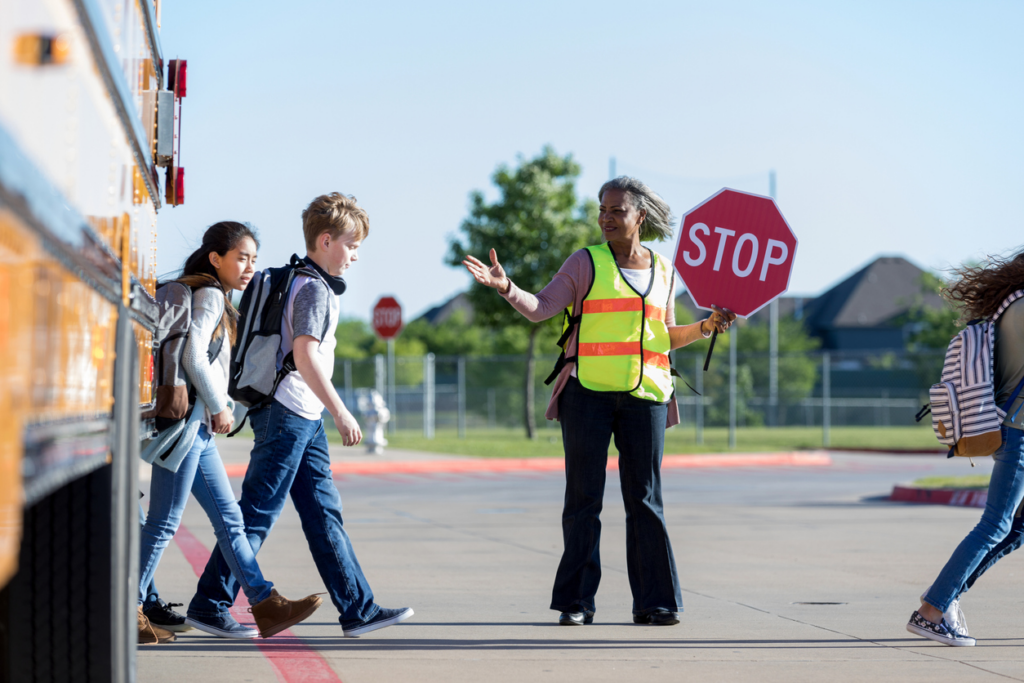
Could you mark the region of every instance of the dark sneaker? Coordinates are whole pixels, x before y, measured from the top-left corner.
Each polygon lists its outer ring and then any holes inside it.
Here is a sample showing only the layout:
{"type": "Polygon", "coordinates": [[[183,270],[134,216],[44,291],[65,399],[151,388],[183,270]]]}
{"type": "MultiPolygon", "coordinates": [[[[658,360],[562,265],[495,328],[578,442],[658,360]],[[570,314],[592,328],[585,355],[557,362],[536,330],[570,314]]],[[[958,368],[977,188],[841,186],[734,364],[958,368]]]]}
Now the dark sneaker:
{"type": "Polygon", "coordinates": [[[193,628],[185,623],[186,620],[184,616],[174,611],[173,607],[184,606],[180,603],[166,603],[159,599],[156,603],[144,611],[145,616],[148,618],[151,624],[172,632],[187,632],[193,628]]]}
{"type": "Polygon", "coordinates": [[[260,635],[259,631],[253,628],[241,625],[229,615],[215,616],[197,616],[189,615],[184,623],[192,627],[209,634],[224,638],[235,639],[254,639],[260,635]]]}
{"type": "Polygon", "coordinates": [[[925,618],[918,612],[914,611],[906,627],[907,631],[949,646],[972,646],[976,645],[976,639],[956,630],[946,623],[945,618],[937,624],[925,618]]]}
{"type": "Polygon", "coordinates": [[[633,614],[633,622],[636,624],[665,626],[670,625],[677,625],[679,621],[677,613],[661,608],[647,614],[633,614]]]}
{"type": "Polygon", "coordinates": [[[412,608],[403,608],[395,609],[381,608],[373,618],[362,624],[350,628],[343,627],[343,635],[346,637],[358,637],[367,633],[393,625],[405,620],[413,616],[414,612],[412,608]]]}
{"type": "Polygon", "coordinates": [[[143,612],[141,604],[137,611],[138,644],[142,645],[157,644],[176,641],[175,634],[160,627],[152,625],[149,620],[143,612]]]}
{"type": "Polygon", "coordinates": [[[592,624],[594,616],[594,611],[580,609],[579,611],[569,611],[561,613],[558,621],[559,625],[571,626],[580,625],[592,624]]]}
{"type": "Polygon", "coordinates": [[[280,595],[276,589],[272,589],[270,596],[250,607],[249,612],[253,614],[261,637],[268,638],[302,621],[312,615],[322,603],[322,599],[316,595],[312,595],[300,600],[292,601],[280,595]]]}

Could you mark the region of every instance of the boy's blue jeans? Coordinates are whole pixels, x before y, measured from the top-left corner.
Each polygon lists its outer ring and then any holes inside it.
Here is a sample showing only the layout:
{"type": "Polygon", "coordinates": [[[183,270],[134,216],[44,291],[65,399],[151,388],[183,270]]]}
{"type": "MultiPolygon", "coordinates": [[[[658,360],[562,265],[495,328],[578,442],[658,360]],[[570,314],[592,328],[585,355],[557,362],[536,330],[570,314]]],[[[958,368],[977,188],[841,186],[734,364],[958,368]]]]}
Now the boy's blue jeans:
{"type": "MultiPolygon", "coordinates": [[[[374,617],[379,612],[343,525],[341,497],[332,477],[327,441],[322,420],[305,419],[274,401],[250,416],[256,441],[243,484],[240,505],[248,538],[254,552],[258,552],[277,520],[290,493],[301,522],[303,531],[319,572],[340,615],[342,628],[358,626],[374,617]]],[[[219,550],[215,549],[200,579],[197,592],[187,609],[190,616],[226,616],[240,588],[219,550]]]]}
{"type": "Polygon", "coordinates": [[[230,563],[224,563],[229,572],[234,571],[242,580],[249,603],[254,604],[270,596],[273,585],[264,578],[256,562],[254,550],[243,533],[243,520],[213,438],[204,425],[200,427],[190,450],[174,473],[160,466],[153,466],[150,495],[150,508],[140,538],[140,567],[138,604],[143,605],[147,599],[148,590],[157,566],[165,549],[178,529],[190,492],[194,495],[208,516],[214,528],[218,552],[223,548],[228,551],[230,563]]]}
{"type": "Polygon", "coordinates": [[[987,502],[981,520],[959,545],[943,568],[935,582],[923,597],[925,601],[943,612],[989,568],[1001,557],[1020,546],[1020,533],[1014,533],[1014,516],[1024,497],[1024,431],[1003,426],[1002,430],[1003,444],[993,456],[994,465],[989,486],[987,502]]]}

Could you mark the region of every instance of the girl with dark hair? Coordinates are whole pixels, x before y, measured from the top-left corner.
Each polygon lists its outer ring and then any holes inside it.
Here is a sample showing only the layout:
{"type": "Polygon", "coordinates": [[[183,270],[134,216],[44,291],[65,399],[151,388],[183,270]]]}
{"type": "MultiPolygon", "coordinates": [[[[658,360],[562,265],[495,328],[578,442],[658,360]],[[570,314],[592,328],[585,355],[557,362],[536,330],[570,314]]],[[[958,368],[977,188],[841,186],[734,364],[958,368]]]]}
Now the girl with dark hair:
{"type": "MultiPolygon", "coordinates": [[[[1024,539],[1024,522],[1020,515],[1024,492],[1024,400],[1024,393],[1010,405],[1001,427],[1002,445],[993,455],[994,462],[985,510],[980,521],[955,550],[933,584],[921,597],[921,607],[913,613],[907,627],[908,631],[951,646],[973,646],[976,642],[969,634],[959,602],[961,597],[981,575],[1002,557],[1019,547],[1024,539]]],[[[961,321],[992,318],[1009,296],[1024,288],[1024,251],[1009,259],[991,258],[987,264],[977,267],[963,267],[955,271],[956,280],[942,291],[944,297],[961,310],[961,321]]],[[[997,406],[1004,406],[1024,377],[1024,298],[1019,298],[1008,305],[995,322],[994,365],[994,383],[997,406]]]]}
{"type": "Polygon", "coordinates": [[[213,523],[217,544],[250,603],[258,630],[240,625],[228,614],[202,619],[184,618],[171,612],[176,623],[153,625],[141,611],[145,595],[139,595],[139,643],[173,641],[174,635],[165,629],[186,630],[191,627],[226,638],[269,637],[310,616],[323,601],[314,595],[298,601],[286,600],[262,575],[249,540],[244,531],[243,518],[216,447],[214,435],[230,432],[233,422],[232,405],[227,393],[229,361],[237,314],[229,299],[230,291],[243,290],[254,275],[258,241],[251,227],[238,222],[220,222],[207,229],[201,247],[187,258],[179,282],[192,288],[191,323],[181,363],[196,392],[192,418],[201,422],[191,444],[173,446],[187,451],[175,470],[155,465],[152,474],[149,511],[141,535],[141,556],[139,586],[148,586],[165,549],[178,528],[189,494],[193,493],[213,523]],[[223,340],[213,358],[209,357],[211,341],[223,340]]]}

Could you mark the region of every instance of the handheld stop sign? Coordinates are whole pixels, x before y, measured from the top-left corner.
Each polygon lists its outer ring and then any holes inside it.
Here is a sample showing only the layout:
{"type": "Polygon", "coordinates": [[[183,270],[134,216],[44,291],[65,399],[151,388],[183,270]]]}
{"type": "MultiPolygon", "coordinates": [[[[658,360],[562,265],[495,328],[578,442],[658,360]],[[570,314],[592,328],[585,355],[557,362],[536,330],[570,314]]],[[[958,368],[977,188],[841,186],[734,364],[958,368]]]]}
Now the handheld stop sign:
{"type": "MultiPolygon", "coordinates": [[[[712,305],[729,309],[742,318],[747,318],[787,291],[798,241],[773,198],[724,188],[690,210],[683,217],[677,239],[673,263],[693,302],[699,309],[710,310],[712,305]]],[[[717,328],[713,334],[704,369],[707,370],[717,333],[717,328]]]]}

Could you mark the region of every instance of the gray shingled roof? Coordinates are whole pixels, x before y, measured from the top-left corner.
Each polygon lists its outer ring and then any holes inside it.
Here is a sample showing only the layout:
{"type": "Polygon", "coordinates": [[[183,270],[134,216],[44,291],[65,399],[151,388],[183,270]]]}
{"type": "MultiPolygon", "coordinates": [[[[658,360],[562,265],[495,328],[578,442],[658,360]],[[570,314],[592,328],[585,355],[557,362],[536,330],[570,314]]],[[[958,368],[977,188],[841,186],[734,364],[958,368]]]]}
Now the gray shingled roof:
{"type": "Polygon", "coordinates": [[[880,257],[808,303],[806,314],[808,328],[812,331],[830,328],[857,328],[886,326],[896,317],[905,312],[918,301],[929,307],[941,308],[944,304],[937,293],[922,293],[922,278],[924,271],[903,257],[880,257]]]}

